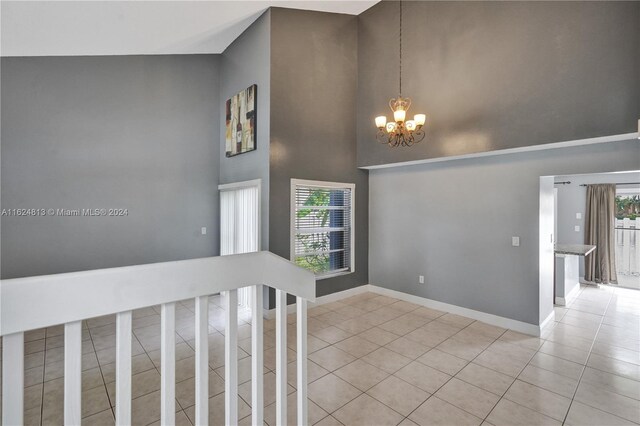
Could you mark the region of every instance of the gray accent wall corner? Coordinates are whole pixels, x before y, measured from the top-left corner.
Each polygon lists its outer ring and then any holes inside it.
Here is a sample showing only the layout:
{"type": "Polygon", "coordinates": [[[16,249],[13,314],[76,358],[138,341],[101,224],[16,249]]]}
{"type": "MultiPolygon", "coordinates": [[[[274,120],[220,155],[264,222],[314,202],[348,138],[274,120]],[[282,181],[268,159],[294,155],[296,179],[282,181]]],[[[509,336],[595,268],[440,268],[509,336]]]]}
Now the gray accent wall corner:
{"type": "Polygon", "coordinates": [[[270,227],[270,250],[283,257],[290,258],[290,178],[356,183],[355,215],[355,234],[356,260],[354,273],[318,281],[316,294],[320,296],[365,284],[368,280],[368,172],[357,169],[356,152],[357,22],[356,16],[276,8],[272,8],[271,79],[270,227]]]}

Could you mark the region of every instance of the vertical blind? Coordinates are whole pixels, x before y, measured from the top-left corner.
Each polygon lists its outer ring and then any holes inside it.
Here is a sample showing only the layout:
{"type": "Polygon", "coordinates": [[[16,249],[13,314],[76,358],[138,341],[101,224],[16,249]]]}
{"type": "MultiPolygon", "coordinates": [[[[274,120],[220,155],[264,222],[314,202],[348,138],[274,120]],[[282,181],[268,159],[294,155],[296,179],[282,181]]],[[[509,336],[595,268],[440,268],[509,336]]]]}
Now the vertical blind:
{"type": "MultiPolygon", "coordinates": [[[[259,186],[233,188],[222,190],[220,194],[221,200],[221,255],[236,254],[259,251],[259,186]]],[[[246,307],[250,307],[250,289],[246,287],[238,290],[238,304],[246,307]]]]}
{"type": "Polygon", "coordinates": [[[319,187],[315,186],[295,185],[294,235],[293,239],[295,263],[300,266],[309,269],[319,276],[352,270],[351,242],[352,226],[352,188],[319,187]]]}

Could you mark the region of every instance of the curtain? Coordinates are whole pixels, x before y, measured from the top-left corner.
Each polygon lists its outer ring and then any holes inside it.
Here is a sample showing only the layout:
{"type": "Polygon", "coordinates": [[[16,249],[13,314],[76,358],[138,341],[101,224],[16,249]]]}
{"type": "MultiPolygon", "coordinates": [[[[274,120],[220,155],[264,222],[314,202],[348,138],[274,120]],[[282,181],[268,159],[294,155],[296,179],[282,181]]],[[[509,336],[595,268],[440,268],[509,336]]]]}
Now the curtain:
{"type": "Polygon", "coordinates": [[[585,281],[608,284],[617,282],[615,259],[614,225],[615,217],[615,200],[616,188],[615,184],[596,184],[587,186],[587,198],[585,222],[585,244],[596,246],[596,250],[585,258],[585,281]]]}

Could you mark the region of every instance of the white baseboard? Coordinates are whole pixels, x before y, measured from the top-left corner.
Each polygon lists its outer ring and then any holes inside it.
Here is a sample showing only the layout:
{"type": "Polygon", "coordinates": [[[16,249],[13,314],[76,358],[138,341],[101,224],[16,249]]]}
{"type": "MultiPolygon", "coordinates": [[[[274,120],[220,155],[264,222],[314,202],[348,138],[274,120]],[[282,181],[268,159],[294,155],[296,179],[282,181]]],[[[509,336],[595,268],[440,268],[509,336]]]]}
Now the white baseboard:
{"type": "Polygon", "coordinates": [[[538,334],[539,337],[541,334],[542,328],[543,330],[546,326],[546,325],[555,320],[555,310],[552,310],[551,312],[544,321],[543,320],[539,326],[540,331],[538,334]]]}
{"type": "MultiPolygon", "coordinates": [[[[536,336],[540,336],[542,328],[556,317],[554,311],[539,325],[532,324],[462,307],[437,301],[430,299],[370,284],[357,287],[317,298],[315,303],[309,305],[309,307],[317,306],[336,301],[359,294],[367,292],[373,292],[402,300],[419,305],[463,316],[499,327],[510,329],[522,333],[536,336]]],[[[275,318],[275,309],[265,310],[264,316],[267,320],[275,318]]],[[[292,313],[296,312],[296,305],[292,304],[287,307],[287,312],[292,313]]]]}
{"type": "MultiPolygon", "coordinates": [[[[310,308],[337,301],[359,294],[371,291],[368,285],[364,285],[338,292],[323,296],[316,297],[316,302],[312,303],[308,303],[308,308],[310,308]]],[[[264,319],[275,319],[275,309],[264,310],[264,319]]],[[[287,306],[287,314],[296,313],[296,303],[287,306]]]]}
{"type": "Polygon", "coordinates": [[[423,306],[463,316],[496,326],[509,329],[529,335],[540,336],[541,330],[543,326],[549,319],[548,317],[541,325],[536,325],[491,314],[425,298],[369,284],[369,291],[370,291],[423,306]]]}
{"type": "Polygon", "coordinates": [[[561,306],[566,306],[572,302],[577,296],[579,293],[581,284],[578,284],[573,288],[569,294],[565,295],[565,297],[556,297],[555,300],[555,304],[561,306]]]}

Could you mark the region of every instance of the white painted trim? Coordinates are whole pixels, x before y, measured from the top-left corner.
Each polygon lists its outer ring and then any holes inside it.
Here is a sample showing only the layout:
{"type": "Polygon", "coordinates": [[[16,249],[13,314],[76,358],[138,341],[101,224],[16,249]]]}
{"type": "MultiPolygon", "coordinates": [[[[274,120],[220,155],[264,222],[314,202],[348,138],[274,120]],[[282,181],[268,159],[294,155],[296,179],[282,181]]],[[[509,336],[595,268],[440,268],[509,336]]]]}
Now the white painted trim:
{"type": "Polygon", "coordinates": [[[252,187],[261,187],[262,179],[252,179],[254,180],[243,181],[224,184],[218,185],[218,190],[221,191],[236,190],[236,189],[252,187]]]}
{"type": "Polygon", "coordinates": [[[554,321],[555,319],[555,310],[552,310],[551,312],[544,321],[543,320],[539,326],[540,333],[539,331],[538,336],[542,335],[541,334],[541,332],[549,323],[554,321]]]}
{"type": "Polygon", "coordinates": [[[541,331],[541,326],[536,325],[491,314],[446,303],[385,288],[369,284],[369,291],[395,298],[430,308],[439,310],[463,316],[495,326],[509,329],[530,335],[539,336],[541,331]]]}
{"type": "Polygon", "coordinates": [[[350,264],[348,270],[324,275],[316,277],[318,280],[330,278],[355,272],[355,254],[356,250],[355,245],[355,208],[356,190],[355,183],[350,183],[332,182],[298,179],[292,178],[290,184],[290,260],[293,262],[295,258],[295,225],[296,197],[296,186],[315,187],[329,189],[343,189],[347,188],[351,190],[350,223],[350,264]]]}
{"type": "MultiPolygon", "coordinates": [[[[555,311],[539,325],[532,324],[462,307],[390,289],[370,284],[361,286],[330,294],[325,296],[317,297],[315,303],[309,302],[309,309],[314,307],[344,299],[361,293],[372,292],[402,300],[419,305],[459,315],[500,327],[509,329],[530,335],[539,336],[544,325],[555,318],[555,311]]],[[[275,309],[265,310],[264,316],[267,320],[275,318],[275,309]]],[[[287,307],[287,314],[296,313],[296,305],[292,304],[287,307]]]]}
{"type": "Polygon", "coordinates": [[[358,167],[362,169],[372,170],[415,165],[442,162],[466,159],[496,156],[501,155],[521,153],[563,148],[603,143],[610,143],[640,138],[640,133],[629,133],[622,134],[582,139],[544,144],[515,148],[468,154],[453,156],[424,159],[386,164],[358,167]]]}
{"type": "Polygon", "coordinates": [[[571,303],[577,296],[580,290],[580,284],[575,286],[574,287],[570,292],[569,294],[565,295],[567,297],[556,297],[555,300],[555,304],[561,306],[565,306],[571,303]]]}

